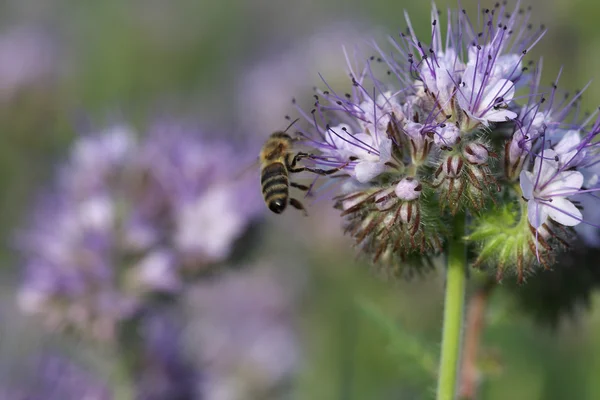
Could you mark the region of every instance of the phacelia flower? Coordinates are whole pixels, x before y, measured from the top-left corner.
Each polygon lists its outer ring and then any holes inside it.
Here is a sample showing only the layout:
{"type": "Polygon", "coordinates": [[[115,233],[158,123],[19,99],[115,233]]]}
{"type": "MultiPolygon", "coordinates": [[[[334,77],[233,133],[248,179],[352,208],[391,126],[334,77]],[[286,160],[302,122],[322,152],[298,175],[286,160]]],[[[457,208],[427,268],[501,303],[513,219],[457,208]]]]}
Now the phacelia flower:
{"type": "Polygon", "coordinates": [[[446,208],[453,214],[464,208],[479,212],[499,188],[488,163],[496,156],[485,133],[498,124],[504,124],[516,118],[513,101],[517,87],[531,79],[522,64],[527,52],[543,34],[542,29],[524,34],[518,34],[528,22],[529,14],[516,12],[509,15],[504,5],[485,12],[479,32],[465,13],[449,10],[445,38],[442,34],[440,14],[433,8],[431,44],[419,40],[407,15],[408,33],[391,39],[392,51],[386,51],[375,45],[379,55],[370,57],[363,66],[349,65],[352,91],[341,96],[329,86],[318,94],[314,109],[309,114],[301,111],[310,126],[302,132],[306,144],[314,149],[312,161],[323,168],[339,168],[340,172],[334,175],[342,190],[336,204],[346,218],[346,231],[354,236],[358,245],[375,259],[398,264],[395,260],[420,255],[434,254],[443,248],[446,208]],[[379,77],[377,62],[387,67],[390,78],[379,77]],[[407,179],[419,187],[418,196],[408,193],[407,179]]]}
{"type": "Polygon", "coordinates": [[[27,312],[40,315],[49,326],[66,328],[102,340],[113,340],[118,322],[131,317],[143,307],[145,301],[156,294],[173,295],[180,291],[185,281],[227,258],[235,241],[241,236],[262,207],[252,181],[231,179],[243,168],[244,160],[239,159],[230,145],[198,135],[197,129],[170,123],[161,123],[153,126],[144,138],[139,138],[131,128],[118,124],[92,135],[80,137],[73,145],[68,161],[61,168],[55,185],[41,197],[29,227],[20,232],[18,242],[24,258],[24,277],[18,296],[20,306],[27,312]]]}
{"type": "MultiPolygon", "coordinates": [[[[307,112],[297,107],[305,122],[299,134],[312,155],[306,161],[330,172],[331,183],[313,190],[335,190],[335,206],[342,211],[346,232],[353,236],[358,247],[375,261],[390,265],[395,275],[417,259],[424,260],[441,251],[449,234],[450,218],[464,210],[474,216],[469,239],[481,249],[475,265],[495,265],[499,280],[507,269],[516,271],[520,280],[534,263],[550,266],[554,250],[567,244],[569,235],[558,232],[552,225],[558,224],[567,231],[582,222],[589,222],[577,199],[583,193],[593,196],[594,190],[586,181],[590,168],[598,163],[598,151],[594,139],[598,130],[592,118],[581,119],[576,111],[580,92],[571,99],[559,100],[557,85],[547,89],[540,86],[541,64],[524,59],[545,33],[545,27],[534,28],[530,21],[531,12],[497,3],[472,20],[465,10],[448,10],[446,17],[433,6],[430,38],[419,39],[407,14],[407,31],[390,40],[391,49],[374,44],[377,55],[363,58],[365,63],[348,63],[352,89],[341,94],[325,81],[325,88],[317,93],[313,109],[307,112]]],[[[360,58],[346,52],[347,61],[360,58]]]]}

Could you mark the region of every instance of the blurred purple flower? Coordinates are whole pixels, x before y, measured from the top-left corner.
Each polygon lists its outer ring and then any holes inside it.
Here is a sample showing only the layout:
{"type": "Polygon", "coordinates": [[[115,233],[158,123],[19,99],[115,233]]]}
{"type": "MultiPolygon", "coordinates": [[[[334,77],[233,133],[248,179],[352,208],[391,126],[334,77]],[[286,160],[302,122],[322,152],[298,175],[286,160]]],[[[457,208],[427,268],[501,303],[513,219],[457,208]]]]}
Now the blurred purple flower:
{"type": "Polygon", "coordinates": [[[108,385],[100,380],[90,371],[85,370],[79,365],[63,357],[48,353],[34,358],[28,363],[27,370],[23,375],[16,377],[0,391],[0,399],[21,400],[108,400],[112,398],[108,385]]]}
{"type": "Polygon", "coordinates": [[[75,142],[68,161],[60,171],[56,186],[42,197],[34,211],[32,224],[19,236],[19,245],[25,259],[25,273],[19,296],[20,305],[25,311],[42,315],[49,326],[70,328],[98,339],[107,340],[114,338],[116,324],[136,312],[153,293],[177,293],[187,277],[226,259],[230,253],[233,244],[245,231],[250,222],[262,208],[260,194],[251,181],[233,178],[245,166],[231,145],[222,140],[210,141],[198,135],[195,128],[163,122],[152,127],[148,135],[141,141],[128,126],[116,125],[94,135],[82,137],[75,142]]]}
{"type": "Polygon", "coordinates": [[[306,87],[305,82],[311,81],[319,74],[327,75],[333,83],[344,80],[348,77],[343,70],[343,62],[339,60],[343,54],[341,48],[342,44],[353,45],[363,42],[364,33],[357,29],[355,22],[340,22],[332,24],[308,37],[303,37],[295,41],[284,51],[278,52],[271,57],[239,73],[240,80],[237,84],[239,116],[243,119],[239,122],[247,129],[265,135],[276,129],[283,129],[282,125],[287,124],[283,117],[290,112],[292,93],[301,98],[303,93],[309,95],[311,89],[306,87]]]}
{"type": "Polygon", "coordinates": [[[0,33],[0,100],[7,100],[21,89],[41,83],[45,80],[56,75],[58,64],[56,46],[45,32],[29,26],[17,26],[0,33]]]}
{"type": "Polygon", "coordinates": [[[196,394],[195,380],[199,377],[183,352],[181,336],[180,322],[170,310],[157,311],[146,317],[140,327],[143,345],[140,356],[143,367],[138,380],[139,398],[146,400],[161,399],[183,400],[202,398],[196,394]]]}
{"type": "Polygon", "coordinates": [[[299,365],[300,360],[299,345],[293,326],[292,312],[294,303],[294,291],[282,284],[270,269],[262,268],[233,273],[219,277],[216,281],[199,283],[190,293],[188,303],[191,324],[186,331],[186,342],[198,361],[203,374],[200,384],[202,393],[207,400],[263,399],[284,388],[299,365]]]}

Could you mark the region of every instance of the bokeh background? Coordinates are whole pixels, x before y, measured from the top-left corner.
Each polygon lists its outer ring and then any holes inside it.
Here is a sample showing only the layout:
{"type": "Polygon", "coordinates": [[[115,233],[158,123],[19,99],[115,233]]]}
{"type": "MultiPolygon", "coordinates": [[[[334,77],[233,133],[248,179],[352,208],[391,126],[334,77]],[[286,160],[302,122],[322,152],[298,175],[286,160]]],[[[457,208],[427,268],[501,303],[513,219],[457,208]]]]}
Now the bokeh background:
{"type": "MultiPolygon", "coordinates": [[[[93,2],[70,0],[4,0],[0,7],[0,398],[19,398],[5,387],[58,380],[80,367],[83,381],[99,381],[111,391],[122,381],[128,386],[126,372],[119,381],[118,356],[78,338],[45,330],[37,319],[23,315],[15,300],[22,279],[24,262],[15,245],[15,233],[25,225],[41,191],[49,186],[74,141],[82,135],[120,121],[143,131],[161,117],[196,122],[206,131],[242,145],[240,159],[253,158],[270,132],[287,126],[285,115],[297,116],[290,99],[309,102],[313,86],[322,86],[318,72],[337,85],[347,84],[343,45],[352,48],[374,38],[380,41],[404,28],[403,9],[409,11],[415,30],[428,37],[430,4],[426,2],[375,0],[367,2],[352,1],[198,0],[108,0],[93,2]],[[48,350],[77,363],[77,367],[58,365],[63,361],[30,364],[31,356],[48,350]]],[[[436,360],[439,350],[444,276],[434,273],[405,283],[382,280],[354,253],[340,231],[340,220],[325,198],[310,203],[308,219],[292,210],[281,216],[263,214],[237,246],[244,247],[244,256],[223,266],[186,300],[187,313],[182,328],[187,356],[214,352],[210,363],[199,363],[197,380],[205,385],[235,386],[236,368],[219,361],[228,357],[234,365],[246,352],[258,352],[257,369],[264,363],[266,381],[281,386],[270,398],[362,400],[367,399],[426,399],[434,397],[436,360]],[[246,328],[255,336],[276,335],[259,343],[244,340],[246,328]],[[212,323],[243,334],[230,335],[204,328],[212,323]],[[253,312],[264,313],[248,326],[238,316],[253,312]],[[260,330],[274,321],[282,328],[260,330]]],[[[578,302],[567,315],[539,321],[558,295],[536,295],[533,284],[515,288],[498,288],[490,294],[480,352],[480,399],[600,399],[600,297],[591,284],[599,273],[590,273],[578,302]],[[517,300],[525,296],[527,307],[517,300]]],[[[545,81],[552,83],[562,64],[561,88],[578,90],[600,75],[600,6],[593,0],[535,0],[522,5],[533,7],[533,24],[545,24],[549,30],[532,55],[544,57],[545,81]]],[[[582,108],[593,110],[600,102],[600,82],[594,81],[583,97],[582,108]]],[[[208,399],[267,399],[249,392],[236,395],[215,389],[208,399]]],[[[56,398],[81,399],[81,383],[64,386],[56,398]]],[[[597,253],[588,252],[571,263],[571,271],[582,265],[597,266],[597,253]]],[[[258,184],[238,201],[260,198],[258,184]]],[[[462,5],[476,14],[476,2],[464,0],[462,5]]],[[[440,9],[456,4],[439,2],[440,9]]],[[[561,275],[555,287],[568,280],[561,275]]]]}

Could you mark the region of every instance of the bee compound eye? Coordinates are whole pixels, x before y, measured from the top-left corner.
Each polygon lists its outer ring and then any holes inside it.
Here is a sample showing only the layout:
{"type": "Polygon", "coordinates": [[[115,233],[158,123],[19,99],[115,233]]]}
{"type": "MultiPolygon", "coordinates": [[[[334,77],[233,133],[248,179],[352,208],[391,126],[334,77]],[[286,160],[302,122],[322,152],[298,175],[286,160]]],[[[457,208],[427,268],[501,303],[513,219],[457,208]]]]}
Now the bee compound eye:
{"type": "Polygon", "coordinates": [[[283,200],[274,200],[276,201],[272,201],[269,205],[269,209],[273,212],[277,214],[279,214],[283,212],[286,207],[286,202],[283,200]]]}

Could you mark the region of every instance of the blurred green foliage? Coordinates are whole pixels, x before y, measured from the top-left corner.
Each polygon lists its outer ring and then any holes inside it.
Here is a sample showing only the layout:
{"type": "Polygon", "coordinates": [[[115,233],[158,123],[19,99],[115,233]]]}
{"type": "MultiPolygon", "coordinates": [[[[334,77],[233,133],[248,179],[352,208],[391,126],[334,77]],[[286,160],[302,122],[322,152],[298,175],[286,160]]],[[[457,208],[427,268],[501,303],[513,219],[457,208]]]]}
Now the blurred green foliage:
{"type": "MultiPolygon", "coordinates": [[[[52,175],[56,162],[81,127],[93,126],[119,116],[140,126],[160,115],[191,116],[225,132],[242,130],[235,115],[236,85],[250,65],[289,47],[293,42],[337,20],[350,25],[381,28],[381,32],[395,33],[404,27],[402,9],[407,9],[418,32],[429,31],[429,3],[376,0],[369,2],[331,0],[319,2],[278,2],[274,0],[178,1],[109,0],[93,2],[73,0],[26,1],[10,0],[0,5],[0,34],[18,24],[40,24],[56,39],[62,71],[50,84],[24,89],[0,104],[0,224],[3,291],[11,293],[18,275],[18,263],[11,250],[15,227],[25,222],[27,209],[52,175]]],[[[306,238],[317,225],[286,214],[279,221],[269,216],[273,238],[260,243],[260,252],[305,258],[311,281],[298,319],[306,348],[305,366],[294,384],[294,398],[354,400],[373,399],[431,399],[435,391],[435,362],[439,348],[443,280],[438,274],[406,283],[383,282],[370,273],[367,264],[355,261],[347,243],[335,237],[328,241],[306,238]],[[291,231],[296,232],[292,239],[281,241],[291,231]]],[[[561,319],[554,330],[538,326],[511,303],[506,291],[496,291],[491,299],[482,347],[498,350],[501,371],[483,382],[480,398],[492,400],[519,399],[533,400],[600,399],[600,297],[596,294],[590,297],[592,313],[582,312],[577,319],[561,319]]],[[[592,0],[538,2],[534,1],[533,23],[545,23],[549,31],[534,53],[544,55],[546,80],[550,83],[563,63],[565,67],[560,87],[579,89],[600,72],[600,51],[599,6],[592,0]]],[[[600,103],[600,83],[593,83],[584,98],[584,105],[590,109],[600,103]]],[[[473,9],[475,1],[463,1],[464,8],[473,9]]],[[[247,98],[256,107],[261,107],[261,100],[247,98]]],[[[317,75],[307,86],[319,83],[317,75]]],[[[527,284],[514,290],[528,291],[527,284]]],[[[265,132],[249,132],[262,138],[265,132]]]]}

